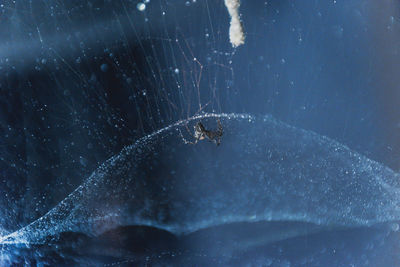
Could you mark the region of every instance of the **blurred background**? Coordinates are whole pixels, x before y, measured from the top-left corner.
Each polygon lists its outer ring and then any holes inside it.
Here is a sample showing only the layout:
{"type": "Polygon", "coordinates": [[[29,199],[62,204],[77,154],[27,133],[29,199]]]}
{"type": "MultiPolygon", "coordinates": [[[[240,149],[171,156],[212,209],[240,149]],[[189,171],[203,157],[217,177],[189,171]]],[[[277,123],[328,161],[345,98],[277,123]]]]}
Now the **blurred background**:
{"type": "Polygon", "coordinates": [[[291,125],[327,136],[372,159],[399,172],[400,132],[400,74],[400,2],[393,0],[371,1],[360,0],[310,1],[280,0],[256,1],[242,0],[240,11],[246,37],[245,45],[233,49],[229,41],[229,16],[222,0],[175,0],[115,1],[103,0],[81,1],[32,1],[2,1],[0,7],[0,234],[12,232],[39,218],[63,199],[79,185],[103,162],[139,138],[179,120],[204,112],[268,114],[291,125]]]}

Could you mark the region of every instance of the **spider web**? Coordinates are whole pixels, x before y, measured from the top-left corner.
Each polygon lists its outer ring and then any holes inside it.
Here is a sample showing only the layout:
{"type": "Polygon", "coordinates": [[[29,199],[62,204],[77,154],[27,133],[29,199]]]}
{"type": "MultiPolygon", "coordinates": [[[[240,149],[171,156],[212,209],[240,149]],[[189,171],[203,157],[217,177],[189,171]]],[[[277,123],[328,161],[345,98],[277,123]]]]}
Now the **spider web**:
{"type": "MultiPolygon", "coordinates": [[[[74,232],[97,237],[110,230],[123,226],[146,226],[165,231],[177,236],[185,236],[209,228],[237,223],[278,222],[294,222],[289,231],[277,232],[272,240],[279,240],[337,228],[367,227],[378,224],[384,224],[383,231],[397,232],[399,227],[397,222],[400,218],[398,178],[399,174],[382,165],[367,158],[328,138],[283,123],[270,116],[256,117],[246,114],[223,114],[200,114],[190,120],[210,120],[220,119],[230,133],[224,144],[216,150],[203,147],[188,146],[182,143],[175,133],[186,124],[188,120],[181,120],[140,139],[132,145],[125,148],[96,169],[88,179],[55,207],[42,217],[23,228],[0,238],[0,243],[5,250],[0,255],[7,258],[3,262],[14,256],[15,246],[49,246],[52,252],[63,254],[63,247],[51,246],[58,240],[63,240],[63,233],[74,232]],[[245,128],[246,132],[238,131],[245,128]],[[49,243],[50,237],[55,238],[49,243]],[[347,188],[342,191],[337,188],[347,188]]],[[[219,250],[221,246],[216,246],[214,251],[202,256],[208,258],[219,250]]],[[[228,253],[223,259],[231,260],[228,253]]],[[[16,252],[16,258],[22,257],[16,252]]],[[[40,251],[36,256],[41,257],[40,251]]]]}
{"type": "Polygon", "coordinates": [[[228,111],[231,98],[237,93],[233,88],[234,71],[231,65],[235,51],[229,41],[229,14],[223,1],[182,1],[174,3],[167,1],[95,1],[79,3],[54,0],[50,1],[39,1],[9,2],[2,4],[1,9],[4,18],[0,26],[7,29],[0,34],[2,39],[0,52],[1,68],[8,74],[1,84],[11,92],[4,106],[9,106],[8,123],[2,122],[6,136],[1,147],[0,163],[5,171],[3,175],[10,178],[2,179],[2,188],[9,197],[0,200],[8,214],[1,216],[1,224],[6,229],[14,229],[17,225],[21,226],[41,216],[81,183],[99,164],[139,138],[178,120],[188,118],[199,113],[228,111]]]}
{"type": "MultiPolygon", "coordinates": [[[[99,231],[125,223],[113,220],[118,209],[111,209],[128,198],[135,207],[143,207],[150,213],[134,217],[145,224],[162,228],[177,234],[194,231],[226,221],[244,220],[269,219],[303,220],[327,225],[343,223],[344,217],[350,225],[368,225],[398,219],[398,174],[385,167],[387,161],[381,160],[373,148],[380,146],[393,162],[398,157],[394,148],[392,157],[385,151],[388,143],[377,135],[375,101],[370,93],[375,89],[366,77],[375,76],[375,66],[384,66],[379,56],[371,57],[370,38],[373,30],[366,11],[370,4],[358,5],[356,1],[246,1],[243,5],[252,19],[242,18],[247,23],[249,43],[236,49],[230,31],[240,15],[225,7],[229,0],[173,1],[166,0],[120,1],[96,0],[87,2],[50,0],[46,1],[8,1],[0,4],[0,71],[1,106],[0,181],[0,232],[4,243],[41,242],[48,236],[73,229],[89,233],[98,222],[108,222],[99,231]],[[126,162],[124,155],[137,140],[148,154],[158,156],[153,147],[173,138],[178,148],[193,149],[197,164],[208,160],[207,170],[219,171],[221,166],[212,161],[215,155],[203,146],[190,147],[183,144],[176,132],[159,130],[205,120],[211,128],[215,120],[206,120],[210,116],[240,120],[240,125],[229,136],[238,136],[238,143],[227,140],[233,150],[239,144],[249,157],[253,155],[270,156],[264,167],[254,166],[255,171],[240,165],[235,174],[250,173],[264,177],[263,170],[274,171],[277,185],[266,187],[267,194],[257,191],[260,198],[272,196],[276,210],[246,214],[248,207],[242,206],[242,217],[234,210],[216,222],[211,210],[201,209],[202,198],[192,199],[196,206],[195,211],[180,221],[169,220],[166,200],[156,196],[153,204],[136,202],[118,171],[135,172],[134,163],[130,162],[122,167],[107,164],[126,162]],[[280,124],[283,134],[274,134],[276,123],[270,117],[255,126],[250,115],[224,114],[243,111],[251,114],[270,113],[300,128],[280,124]],[[312,129],[350,146],[385,164],[374,162],[329,139],[304,131],[299,128],[312,129]],[[265,133],[275,146],[266,150],[254,141],[265,133]],[[336,160],[340,168],[330,168],[327,173],[321,166],[332,167],[326,158],[336,160]],[[340,181],[350,192],[333,190],[340,181]],[[115,192],[110,203],[99,198],[115,192]],[[289,201],[287,194],[301,197],[299,201],[289,201]],[[96,211],[96,203],[105,203],[104,210],[96,211]],[[309,160],[304,168],[299,163],[304,157],[309,160]],[[252,125],[259,129],[259,136],[251,132],[252,125]],[[297,204],[304,204],[294,212],[291,207],[297,204]],[[297,185],[303,190],[293,187],[298,177],[301,182],[297,185]],[[287,132],[293,133],[292,139],[285,139],[287,132]],[[109,170],[109,176],[95,175],[109,170]],[[367,201],[360,193],[371,196],[367,201]],[[317,151],[321,157],[311,158],[317,151]]],[[[383,13],[383,20],[375,27],[389,30],[398,29],[397,18],[383,13]]],[[[250,185],[248,195],[240,194],[244,180],[239,177],[235,186],[239,193],[227,196],[246,197],[237,203],[243,205],[254,199],[250,185]]],[[[386,50],[391,60],[396,55],[397,43],[388,40],[386,50]]],[[[219,195],[212,195],[210,203],[218,212],[219,195]]],[[[156,189],[175,189],[168,183],[164,188],[155,180],[156,189]]],[[[200,178],[191,183],[199,188],[205,185],[200,178]]],[[[169,146],[166,155],[174,155],[178,152],[169,146]]],[[[178,206],[175,210],[184,217],[186,211],[178,206]]],[[[397,130],[387,131],[397,141],[397,130]]],[[[202,177],[182,172],[180,177],[202,177]]],[[[167,174],[174,177],[175,169],[168,170],[167,174]]],[[[399,227],[395,222],[391,229],[396,232],[399,227]]],[[[135,154],[143,161],[142,150],[135,154]]],[[[185,164],[186,155],[178,161],[185,164]]],[[[123,215],[133,215],[129,209],[123,215]]],[[[258,184],[256,190],[266,188],[258,184]]],[[[145,194],[141,199],[152,198],[145,194]]]]}

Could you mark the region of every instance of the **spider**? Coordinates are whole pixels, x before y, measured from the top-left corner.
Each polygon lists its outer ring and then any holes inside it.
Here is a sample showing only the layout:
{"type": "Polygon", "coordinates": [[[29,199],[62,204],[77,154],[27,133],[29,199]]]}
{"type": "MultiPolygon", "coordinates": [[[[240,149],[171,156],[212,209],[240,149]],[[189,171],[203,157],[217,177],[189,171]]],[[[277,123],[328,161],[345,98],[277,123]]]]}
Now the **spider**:
{"type": "Polygon", "coordinates": [[[222,134],[223,136],[223,130],[222,125],[219,119],[217,121],[218,125],[218,129],[214,131],[210,130],[206,130],[204,126],[199,120],[194,127],[194,134],[192,134],[186,125],[186,128],[189,133],[194,139],[195,140],[191,142],[186,140],[181,133],[181,136],[185,144],[193,144],[193,145],[198,143],[198,141],[203,140],[207,138],[209,141],[213,142],[218,146],[220,145],[222,134]]]}

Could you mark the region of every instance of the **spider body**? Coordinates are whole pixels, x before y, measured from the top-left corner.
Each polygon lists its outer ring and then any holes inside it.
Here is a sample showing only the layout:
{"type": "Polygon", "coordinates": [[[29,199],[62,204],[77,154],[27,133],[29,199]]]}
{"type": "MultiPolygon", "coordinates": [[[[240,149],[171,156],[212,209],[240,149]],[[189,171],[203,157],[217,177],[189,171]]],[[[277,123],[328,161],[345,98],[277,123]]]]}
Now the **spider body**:
{"type": "Polygon", "coordinates": [[[198,141],[203,140],[207,138],[209,141],[214,142],[217,146],[220,145],[222,134],[223,136],[223,129],[220,120],[217,120],[218,125],[218,129],[214,131],[210,130],[207,130],[201,122],[197,122],[195,126],[194,127],[194,134],[192,135],[189,130],[190,129],[187,129],[189,133],[193,136],[194,140],[193,142],[188,141],[182,137],[185,144],[197,144],[198,141]]]}
{"type": "Polygon", "coordinates": [[[194,138],[200,140],[204,140],[206,135],[207,130],[205,128],[201,122],[198,122],[194,127],[194,138]]]}

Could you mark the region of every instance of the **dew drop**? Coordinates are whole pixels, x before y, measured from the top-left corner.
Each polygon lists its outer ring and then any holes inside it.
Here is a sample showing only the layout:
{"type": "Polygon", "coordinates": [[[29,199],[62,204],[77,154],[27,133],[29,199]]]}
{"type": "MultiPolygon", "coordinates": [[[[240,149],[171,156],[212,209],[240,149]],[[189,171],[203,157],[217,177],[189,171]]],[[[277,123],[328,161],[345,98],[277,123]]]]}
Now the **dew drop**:
{"type": "Polygon", "coordinates": [[[138,10],[142,12],[146,9],[146,5],[144,3],[140,2],[141,3],[138,3],[136,7],[137,7],[138,10]]]}

